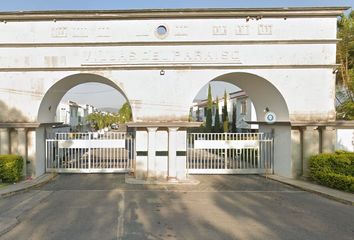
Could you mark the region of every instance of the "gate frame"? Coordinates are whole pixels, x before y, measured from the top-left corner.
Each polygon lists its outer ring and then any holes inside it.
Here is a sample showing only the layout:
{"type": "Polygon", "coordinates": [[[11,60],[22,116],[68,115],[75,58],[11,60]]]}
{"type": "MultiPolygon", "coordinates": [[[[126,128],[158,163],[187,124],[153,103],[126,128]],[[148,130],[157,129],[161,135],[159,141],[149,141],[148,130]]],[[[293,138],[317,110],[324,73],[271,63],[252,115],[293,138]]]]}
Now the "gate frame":
{"type": "MultiPolygon", "coordinates": [[[[78,148],[62,148],[65,149],[87,149],[88,155],[88,168],[63,168],[49,167],[50,155],[52,153],[48,145],[53,145],[55,142],[59,144],[59,142],[66,143],[71,143],[76,140],[80,140],[76,142],[78,146],[79,144],[86,140],[89,141],[101,141],[94,138],[94,133],[98,135],[101,133],[95,132],[82,133],[76,132],[68,132],[66,133],[54,133],[55,138],[49,138],[52,136],[48,136],[45,140],[45,168],[46,172],[67,173],[126,173],[133,172],[134,170],[136,154],[135,149],[135,139],[134,135],[129,132],[108,132],[109,133],[115,133],[118,139],[107,139],[110,140],[125,140],[125,148],[118,147],[116,148],[112,147],[106,148],[96,148],[99,149],[124,149],[128,151],[128,153],[125,157],[127,158],[127,167],[123,168],[91,168],[91,151],[92,147],[88,143],[88,147],[82,148],[76,147],[78,148]],[[88,136],[83,138],[72,138],[68,136],[80,136],[78,137],[88,136]]],[[[58,156],[57,154],[54,156],[56,161],[58,161],[58,156]]],[[[107,132],[106,132],[100,135],[104,136],[107,132]]],[[[122,157],[121,155],[116,157],[122,157]]]]}
{"type": "MultiPolygon", "coordinates": [[[[263,133],[188,133],[187,138],[187,172],[192,175],[195,174],[274,174],[274,139],[273,134],[261,132],[263,133]],[[264,164],[264,168],[256,167],[258,168],[227,168],[228,164],[228,155],[221,157],[221,161],[224,161],[224,168],[211,168],[210,165],[215,165],[209,163],[209,168],[201,167],[203,168],[190,168],[191,155],[190,154],[190,149],[194,149],[194,142],[199,134],[202,142],[211,141],[214,146],[204,147],[206,148],[199,147],[200,150],[217,150],[218,158],[222,153],[221,149],[227,153],[230,150],[255,149],[257,149],[257,160],[257,165],[264,164]],[[256,141],[257,147],[235,147],[238,145],[247,145],[247,142],[240,143],[240,141],[249,141],[248,137],[252,137],[252,141],[256,141]],[[265,153],[265,158],[261,164],[262,158],[261,153],[265,153]],[[218,148],[214,145],[224,145],[224,148],[218,148]],[[257,139],[253,139],[256,135],[257,139]],[[260,148],[266,148],[263,150],[260,148]],[[268,149],[269,153],[266,153],[268,149]]],[[[196,160],[207,161],[204,156],[200,158],[196,160]]],[[[220,161],[220,159],[211,159],[214,160],[220,161]]],[[[256,155],[252,156],[256,158],[256,155]]]]}

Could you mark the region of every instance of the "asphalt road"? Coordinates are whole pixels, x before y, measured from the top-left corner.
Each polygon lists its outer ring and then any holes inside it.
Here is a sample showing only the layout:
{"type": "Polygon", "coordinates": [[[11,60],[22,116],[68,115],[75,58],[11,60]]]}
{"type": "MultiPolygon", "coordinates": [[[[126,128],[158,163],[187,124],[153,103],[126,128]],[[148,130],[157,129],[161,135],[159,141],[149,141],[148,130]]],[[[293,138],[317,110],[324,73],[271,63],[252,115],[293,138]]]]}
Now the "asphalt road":
{"type": "Polygon", "coordinates": [[[274,240],[281,239],[321,239],[331,239],[352,240],[354,235],[354,206],[350,206],[290,187],[259,176],[194,176],[202,183],[194,186],[152,185],[128,185],[124,183],[124,175],[107,174],[103,175],[74,175],[60,175],[52,182],[36,190],[6,198],[0,200],[0,213],[14,208],[29,196],[34,196],[42,193],[42,197],[38,198],[36,206],[23,213],[19,218],[20,223],[10,231],[4,234],[0,238],[12,240],[27,239],[39,240],[46,239],[81,239],[85,240],[126,239],[136,240],[151,239],[185,239],[190,240],[199,239],[270,239],[274,240]]]}

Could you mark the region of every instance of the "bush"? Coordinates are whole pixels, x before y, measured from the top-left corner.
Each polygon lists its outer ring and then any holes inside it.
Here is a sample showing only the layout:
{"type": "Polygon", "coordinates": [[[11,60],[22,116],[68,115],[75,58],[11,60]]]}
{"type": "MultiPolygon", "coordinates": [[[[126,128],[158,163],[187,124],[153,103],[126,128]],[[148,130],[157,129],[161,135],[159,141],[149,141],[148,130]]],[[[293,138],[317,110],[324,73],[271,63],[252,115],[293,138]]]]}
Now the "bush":
{"type": "Polygon", "coordinates": [[[1,178],[3,182],[9,182],[14,183],[12,182],[17,182],[21,179],[23,167],[23,159],[21,156],[13,155],[0,155],[0,180],[1,178]]]}
{"type": "Polygon", "coordinates": [[[316,155],[310,158],[310,177],[315,181],[323,185],[334,188],[350,192],[354,192],[354,153],[347,152],[341,151],[337,151],[339,152],[328,154],[328,153],[316,155]]]}

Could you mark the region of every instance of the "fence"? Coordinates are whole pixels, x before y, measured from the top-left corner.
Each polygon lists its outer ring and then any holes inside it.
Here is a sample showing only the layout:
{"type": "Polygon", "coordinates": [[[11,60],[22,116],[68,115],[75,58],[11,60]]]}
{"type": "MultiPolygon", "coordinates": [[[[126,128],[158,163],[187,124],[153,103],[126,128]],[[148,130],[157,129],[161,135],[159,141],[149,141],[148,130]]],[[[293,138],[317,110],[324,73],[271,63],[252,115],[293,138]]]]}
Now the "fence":
{"type": "Polygon", "coordinates": [[[92,133],[55,133],[48,136],[46,140],[46,167],[47,171],[64,172],[93,173],[91,172],[130,172],[133,168],[133,160],[135,159],[134,142],[134,137],[126,133],[116,132],[110,132],[102,133],[94,132],[92,133]]]}
{"type": "Polygon", "coordinates": [[[187,158],[187,163],[188,173],[193,174],[231,174],[242,173],[246,174],[259,173],[272,173],[273,165],[273,139],[270,134],[260,133],[190,133],[188,136],[187,147],[188,145],[187,158]]]}

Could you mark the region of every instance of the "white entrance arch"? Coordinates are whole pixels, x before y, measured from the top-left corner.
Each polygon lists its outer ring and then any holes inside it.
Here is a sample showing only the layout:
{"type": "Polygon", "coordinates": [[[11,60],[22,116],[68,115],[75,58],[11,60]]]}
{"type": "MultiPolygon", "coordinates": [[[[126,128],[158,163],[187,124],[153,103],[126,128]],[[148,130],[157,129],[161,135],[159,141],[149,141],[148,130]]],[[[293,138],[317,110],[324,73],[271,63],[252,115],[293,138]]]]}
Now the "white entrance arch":
{"type": "Polygon", "coordinates": [[[288,106],[284,97],[275,85],[269,80],[254,73],[244,72],[229,72],[215,77],[210,81],[220,81],[232,84],[242,89],[250,98],[256,111],[257,120],[257,124],[259,124],[259,132],[270,133],[274,138],[274,146],[272,146],[272,153],[274,150],[274,164],[273,169],[275,174],[282,174],[288,176],[295,174],[296,173],[291,172],[296,170],[292,168],[291,150],[292,151],[291,127],[288,106]],[[277,121],[275,125],[271,125],[266,122],[264,118],[266,111],[271,111],[275,113],[277,117],[277,121]]]}
{"type": "Polygon", "coordinates": [[[289,121],[289,112],[287,104],[284,98],[277,88],[272,83],[265,79],[261,77],[254,74],[241,72],[235,72],[222,75],[212,80],[215,81],[222,81],[230,83],[235,85],[245,91],[252,100],[255,108],[258,121],[264,121],[264,112],[267,107],[271,111],[276,113],[278,121],[282,121],[284,122],[289,121]]]}

